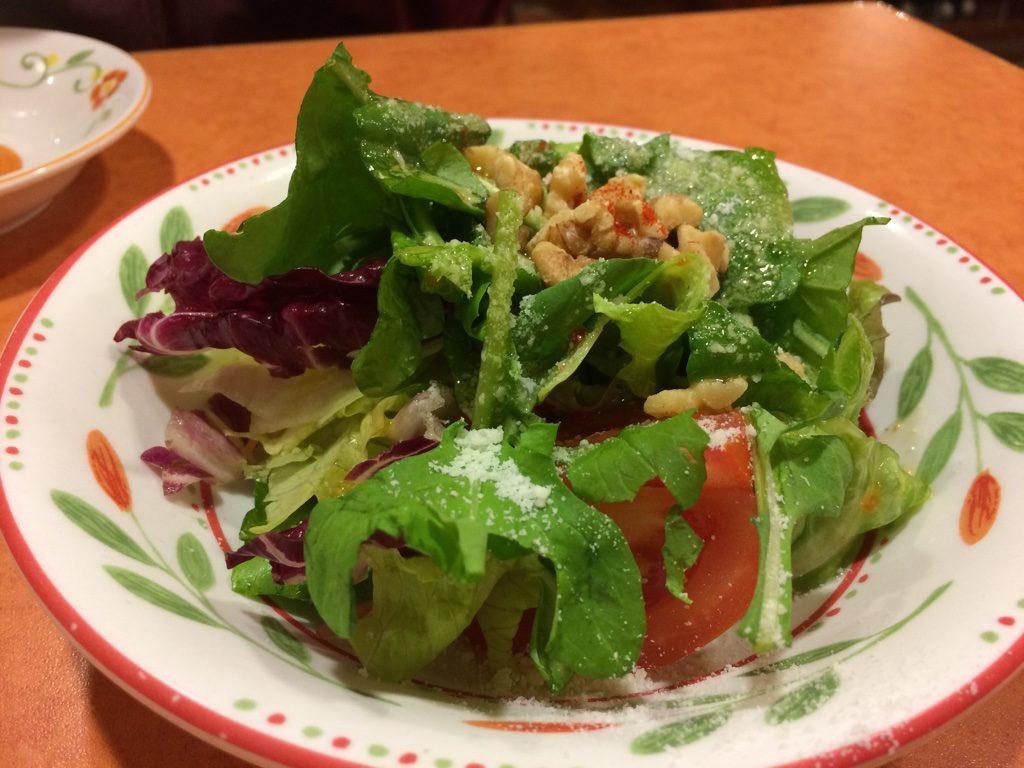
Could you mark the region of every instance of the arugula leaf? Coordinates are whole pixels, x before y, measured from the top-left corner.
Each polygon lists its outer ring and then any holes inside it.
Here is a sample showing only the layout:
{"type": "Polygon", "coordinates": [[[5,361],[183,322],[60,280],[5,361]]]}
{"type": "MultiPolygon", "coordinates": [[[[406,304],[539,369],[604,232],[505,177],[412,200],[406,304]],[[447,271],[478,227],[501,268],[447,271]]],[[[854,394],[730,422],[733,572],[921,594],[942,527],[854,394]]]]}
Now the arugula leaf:
{"type": "Polygon", "coordinates": [[[508,151],[524,163],[537,171],[543,176],[549,173],[567,153],[579,150],[579,143],[560,143],[539,139],[517,141],[509,146],[508,151]]]}
{"type": "Polygon", "coordinates": [[[497,220],[493,255],[491,261],[491,281],[488,291],[488,304],[483,331],[483,340],[477,386],[472,414],[472,424],[476,429],[502,425],[510,435],[515,432],[527,421],[535,401],[535,392],[523,390],[521,369],[512,338],[512,317],[511,312],[515,281],[518,249],[518,229],[522,222],[522,206],[520,196],[515,191],[504,190],[498,193],[497,220]]]}
{"type": "Polygon", "coordinates": [[[443,327],[443,312],[439,297],[419,292],[415,271],[405,266],[397,259],[390,259],[384,267],[378,289],[378,319],[368,342],[358,353],[352,364],[352,373],[360,391],[368,395],[383,396],[397,391],[411,379],[417,370],[423,357],[422,340],[440,334],[443,327]]]}
{"type": "Polygon", "coordinates": [[[668,134],[661,134],[645,144],[639,144],[622,138],[586,133],[579,150],[585,161],[594,186],[601,186],[614,176],[629,173],[646,174],[657,157],[670,150],[669,146],[670,138],[668,134]]]}
{"type": "Polygon", "coordinates": [[[296,131],[296,167],[290,179],[287,198],[278,205],[247,220],[235,235],[211,229],[204,236],[204,243],[213,262],[225,273],[240,281],[255,283],[268,276],[280,274],[298,266],[315,266],[331,274],[350,269],[384,244],[387,238],[387,194],[365,167],[358,152],[355,109],[371,99],[368,75],[354,66],[347,50],[340,44],[314,76],[300,107],[296,131]]]}
{"type": "Polygon", "coordinates": [[[594,317],[593,296],[597,294],[611,298],[625,295],[664,268],[662,262],[648,259],[608,259],[588,265],[579,274],[522,299],[513,329],[514,343],[525,374],[531,378],[540,380],[563,358],[570,352],[574,334],[580,330],[587,330],[594,317]]]}
{"type": "Polygon", "coordinates": [[[752,453],[755,492],[757,497],[758,515],[755,521],[760,541],[759,569],[754,595],[746,613],[739,623],[737,633],[748,640],[756,653],[766,653],[791,643],[792,580],[791,563],[791,541],[795,521],[792,508],[787,506],[777,484],[770,457],[777,440],[786,429],[786,425],[764,409],[754,406],[747,413],[757,435],[752,453]]]}
{"type": "Polygon", "coordinates": [[[688,195],[700,205],[705,215],[703,225],[722,232],[733,246],[734,255],[756,243],[767,243],[786,240],[792,235],[792,214],[787,190],[778,173],[773,152],[759,148],[748,148],[744,150],[717,150],[709,152],[683,149],[674,151],[668,141],[657,145],[656,156],[649,171],[650,183],[647,190],[649,196],[676,193],[688,195]]]}
{"type": "MultiPolygon", "coordinates": [[[[360,146],[364,160],[377,180],[393,194],[433,201],[452,209],[463,211],[482,218],[484,214],[482,206],[489,193],[488,187],[473,173],[467,160],[457,148],[446,142],[436,142],[428,146],[419,157],[396,157],[393,143],[374,143],[363,141],[360,146]]],[[[357,121],[362,129],[365,125],[359,119],[365,111],[357,111],[357,121]]]]}
{"type": "Polygon", "coordinates": [[[814,240],[793,241],[802,263],[800,283],[793,295],[785,301],[752,308],[751,313],[765,337],[801,358],[811,371],[815,371],[846,328],[850,305],[847,290],[851,282],[857,249],[865,226],[886,223],[886,218],[866,218],[834,230],[814,240]]]}
{"type": "Polygon", "coordinates": [[[641,647],[645,623],[639,573],[622,533],[611,520],[573,495],[563,484],[551,456],[556,426],[544,423],[528,426],[514,445],[500,439],[500,430],[466,430],[460,422],[448,428],[437,449],[393,463],[353,488],[343,497],[321,501],[311,514],[306,541],[307,581],[314,603],[329,626],[342,637],[350,636],[355,622],[352,577],[361,544],[377,530],[404,540],[406,545],[428,555],[442,571],[457,580],[470,581],[484,577],[490,539],[498,539],[515,544],[519,550],[539,554],[554,572],[553,584],[544,586],[530,653],[553,689],[559,690],[573,673],[597,677],[619,676],[632,668],[641,647]]]}
{"type": "Polygon", "coordinates": [[[713,300],[703,316],[689,331],[690,355],[686,364],[687,377],[692,381],[710,378],[726,378],[741,376],[748,380],[748,389],[738,403],[743,404],[757,403],[773,411],[800,419],[817,417],[837,409],[835,397],[828,393],[816,391],[796,373],[777,359],[775,350],[753,325],[743,321],[713,300]]]}
{"type": "Polygon", "coordinates": [[[686,604],[692,604],[692,599],[685,593],[685,571],[696,562],[703,547],[703,540],[693,529],[682,516],[680,508],[675,507],[667,514],[664,527],[665,541],[662,550],[662,556],[665,572],[665,584],[668,591],[686,604]]]}
{"type": "Polygon", "coordinates": [[[606,439],[587,451],[576,455],[569,465],[567,474],[574,492],[583,499],[594,502],[631,501],[644,484],[655,477],[660,477],[680,506],[685,509],[697,501],[706,476],[703,455],[709,441],[707,433],[694,421],[691,411],[656,422],[625,427],[617,436],[606,439]]]}
{"type": "Polygon", "coordinates": [[[474,285],[474,267],[479,267],[490,259],[487,249],[475,244],[453,240],[435,244],[421,243],[400,233],[392,233],[393,257],[405,265],[417,268],[420,273],[420,287],[423,292],[437,294],[448,301],[453,302],[472,297],[474,285]]]}
{"type": "Polygon", "coordinates": [[[801,279],[801,257],[792,239],[762,242],[746,234],[739,234],[733,239],[729,265],[721,280],[721,289],[716,300],[733,309],[747,309],[755,305],[778,303],[790,298],[797,290],[801,279]]]}
{"type": "Polygon", "coordinates": [[[398,99],[382,98],[369,90],[370,76],[353,65],[349,51],[340,43],[326,63],[316,72],[301,104],[296,126],[296,167],[290,179],[287,198],[276,206],[245,221],[237,233],[209,230],[203,240],[213,262],[226,274],[251,284],[299,266],[314,266],[330,274],[352,268],[370,256],[386,250],[389,229],[401,222],[401,207],[394,195],[430,200],[480,217],[487,189],[473,173],[459,151],[462,147],[485,142],[491,130],[480,116],[455,114],[398,99]]]}

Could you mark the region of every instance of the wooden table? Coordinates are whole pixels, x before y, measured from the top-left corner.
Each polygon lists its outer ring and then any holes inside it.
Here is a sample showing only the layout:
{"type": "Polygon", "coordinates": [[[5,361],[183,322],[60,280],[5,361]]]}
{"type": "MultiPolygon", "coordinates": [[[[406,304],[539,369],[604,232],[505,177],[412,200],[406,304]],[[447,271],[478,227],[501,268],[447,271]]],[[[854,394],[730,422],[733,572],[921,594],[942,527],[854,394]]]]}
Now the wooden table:
{"type": "MultiPolygon", "coordinates": [[[[929,222],[991,265],[1019,291],[1024,290],[1024,183],[1024,72],[882,5],[844,4],[594,22],[348,39],[356,63],[372,73],[377,91],[492,116],[537,116],[592,122],[626,123],[729,144],[771,146],[782,158],[851,182],[929,222]]],[[[153,79],[153,101],[133,132],[88,164],[79,178],[40,217],[0,239],[0,334],[6,337],[29,298],[56,266],[100,228],[155,193],[217,164],[292,139],[297,107],[311,74],[335,45],[333,39],[303,42],[139,53],[138,58],[153,79]]],[[[96,672],[58,632],[23,582],[7,550],[0,547],[0,742],[5,766],[226,768],[243,764],[161,719],[96,672]]],[[[896,768],[1024,767],[1024,680],[1022,675],[945,730],[891,763],[896,768]]]]}

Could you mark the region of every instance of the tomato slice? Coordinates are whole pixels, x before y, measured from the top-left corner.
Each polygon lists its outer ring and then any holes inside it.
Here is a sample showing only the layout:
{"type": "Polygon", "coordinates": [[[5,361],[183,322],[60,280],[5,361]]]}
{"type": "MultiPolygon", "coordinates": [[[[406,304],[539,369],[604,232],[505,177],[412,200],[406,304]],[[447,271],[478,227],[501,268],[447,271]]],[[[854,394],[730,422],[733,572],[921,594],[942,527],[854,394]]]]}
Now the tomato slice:
{"type": "Polygon", "coordinates": [[[753,486],[750,450],[744,418],[736,411],[700,417],[701,424],[717,436],[705,452],[707,479],[697,503],[682,515],[704,542],[698,558],[685,574],[684,589],[693,602],[686,605],[666,589],[662,553],[665,519],[675,500],[658,479],[646,484],[632,502],[600,504],[596,506],[620,526],[640,567],[648,626],[638,665],[647,669],[663,666],[697,650],[729,629],[744,615],[753,596],[757,580],[760,538],[753,522],[758,512],[753,486]]]}

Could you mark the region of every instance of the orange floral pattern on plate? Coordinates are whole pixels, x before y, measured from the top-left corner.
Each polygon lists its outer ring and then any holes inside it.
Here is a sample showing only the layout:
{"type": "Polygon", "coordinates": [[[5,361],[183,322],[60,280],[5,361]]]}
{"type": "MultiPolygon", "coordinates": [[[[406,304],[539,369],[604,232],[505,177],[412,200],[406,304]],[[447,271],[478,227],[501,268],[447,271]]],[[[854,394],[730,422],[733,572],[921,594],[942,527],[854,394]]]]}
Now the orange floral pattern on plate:
{"type": "Polygon", "coordinates": [[[96,480],[105,493],[121,511],[128,512],[131,508],[132,503],[130,490],[123,465],[109,441],[101,431],[93,429],[87,435],[86,446],[89,466],[96,480]]]}
{"type": "Polygon", "coordinates": [[[962,507],[959,524],[961,538],[966,544],[973,545],[980,541],[988,534],[995,522],[1001,499],[1001,487],[996,478],[986,469],[977,475],[968,490],[962,507]]]}

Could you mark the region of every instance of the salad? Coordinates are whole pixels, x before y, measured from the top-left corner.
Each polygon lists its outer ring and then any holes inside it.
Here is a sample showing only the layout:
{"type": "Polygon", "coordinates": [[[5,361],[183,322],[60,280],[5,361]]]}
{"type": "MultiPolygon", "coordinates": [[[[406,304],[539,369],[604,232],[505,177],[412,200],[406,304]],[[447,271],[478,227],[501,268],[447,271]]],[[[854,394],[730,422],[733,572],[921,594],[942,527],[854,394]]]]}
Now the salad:
{"type": "Polygon", "coordinates": [[[867,218],[811,240],[794,238],[789,200],[770,151],[682,151],[665,134],[643,144],[591,133],[572,144],[525,140],[504,149],[484,119],[376,94],[341,44],[313,78],[298,114],[295,169],[283,202],[249,218],[234,232],[211,230],[200,240],[181,242],[151,265],[145,291],[166,293],[174,304],[122,325],[114,340],[131,340],[138,354],[189,356],[193,362],[161,444],[143,453],[171,495],[194,483],[245,484],[253,499],[227,563],[237,593],[271,598],[348,641],[371,676],[387,680],[408,679],[456,642],[472,642],[484,663],[498,669],[526,653],[553,692],[577,675],[605,679],[674,662],[733,628],[760,654],[789,644],[793,592],[829,579],[849,562],[866,532],[904,519],[922,505],[929,491],[858,420],[882,377],[885,336],[881,306],[895,298],[882,285],[851,279],[862,230],[886,220],[867,218]]]}

